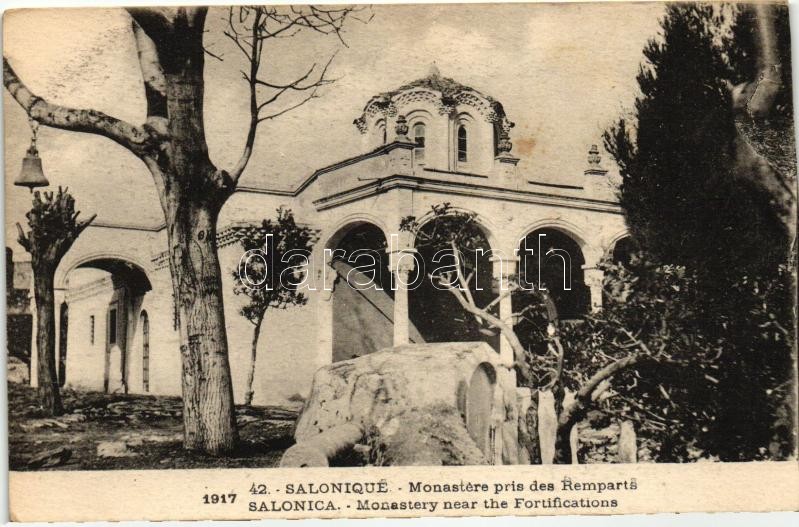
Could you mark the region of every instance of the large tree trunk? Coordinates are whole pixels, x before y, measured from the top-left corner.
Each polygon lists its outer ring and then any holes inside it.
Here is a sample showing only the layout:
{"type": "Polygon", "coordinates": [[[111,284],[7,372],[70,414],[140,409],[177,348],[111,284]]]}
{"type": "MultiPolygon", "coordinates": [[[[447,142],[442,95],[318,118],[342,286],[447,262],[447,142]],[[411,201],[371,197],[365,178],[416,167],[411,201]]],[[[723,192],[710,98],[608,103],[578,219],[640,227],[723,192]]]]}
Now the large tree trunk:
{"type": "Polygon", "coordinates": [[[37,266],[34,270],[34,292],[36,305],[37,327],[36,335],[38,362],[37,371],[39,400],[45,413],[52,416],[60,415],[63,411],[56,370],[55,345],[55,330],[54,271],[48,266],[37,266]]]}
{"type": "Polygon", "coordinates": [[[203,450],[213,455],[231,451],[235,446],[237,439],[232,383],[229,364],[225,319],[222,300],[222,284],[216,244],[216,212],[203,207],[177,205],[178,212],[169,226],[170,264],[180,320],[180,347],[182,362],[182,378],[184,421],[184,444],[187,449],[203,450]]]}
{"type": "Polygon", "coordinates": [[[204,127],[204,54],[202,36],[206,10],[179,9],[167,23],[145,10],[134,17],[149,36],[149,41],[139,34],[140,49],[149,57],[157,56],[157,65],[140,59],[148,88],[148,121],[158,125],[160,119],[166,119],[166,130],[159,148],[143,156],[158,188],[167,228],[173,291],[178,305],[184,412],[184,445],[187,449],[200,450],[216,455],[232,451],[237,441],[234,402],[229,363],[220,266],[216,247],[216,225],[219,212],[235,188],[235,183],[226,172],[218,170],[209,159],[204,127]]]}
{"type": "Polygon", "coordinates": [[[254,395],[253,386],[256,367],[257,350],[257,346],[263,320],[263,316],[258,318],[255,324],[252,341],[251,352],[250,365],[247,380],[244,405],[251,406],[254,395]]]}

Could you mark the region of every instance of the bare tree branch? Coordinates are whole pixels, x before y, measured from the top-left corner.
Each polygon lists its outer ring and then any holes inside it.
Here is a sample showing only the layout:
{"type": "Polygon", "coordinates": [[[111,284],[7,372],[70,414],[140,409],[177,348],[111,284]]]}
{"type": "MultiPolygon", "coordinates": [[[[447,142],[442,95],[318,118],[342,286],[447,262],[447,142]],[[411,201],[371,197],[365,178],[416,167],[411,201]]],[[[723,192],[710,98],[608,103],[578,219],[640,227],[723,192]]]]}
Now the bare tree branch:
{"type": "Polygon", "coordinates": [[[639,354],[633,354],[620,359],[607,365],[596,372],[578,391],[575,395],[574,403],[567,408],[564,408],[558,420],[560,427],[569,427],[578,420],[589,403],[593,392],[601,382],[612,377],[618,373],[637,364],[643,357],[639,354]]]}
{"type": "Polygon", "coordinates": [[[303,105],[311,100],[319,97],[316,91],[315,91],[297,103],[275,113],[259,117],[258,121],[259,123],[263,121],[273,119],[291,111],[303,105]]]}
{"type": "Polygon", "coordinates": [[[145,89],[145,95],[147,102],[147,119],[146,124],[163,136],[167,133],[167,123],[168,115],[167,108],[166,79],[158,57],[157,50],[154,42],[145,32],[135,20],[131,23],[137,49],[139,62],[145,89]]]}
{"type": "Polygon", "coordinates": [[[343,25],[351,13],[362,11],[364,7],[338,6],[251,6],[247,7],[231,7],[228,12],[225,35],[247,59],[249,66],[248,71],[241,72],[250,89],[250,123],[243,151],[237,163],[229,172],[234,184],[238,182],[252,155],[258,125],[264,121],[276,118],[301,106],[318,97],[318,88],[335,81],[326,75],[335,55],[334,53],[321,70],[316,63],[302,75],[290,82],[279,82],[259,76],[263,62],[264,44],[270,39],[292,36],[304,28],[323,34],[335,34],[346,47],[341,32],[343,25]],[[271,113],[263,113],[267,107],[278,102],[281,97],[292,92],[309,92],[309,94],[293,104],[271,113]]]}
{"type": "Polygon", "coordinates": [[[139,154],[145,151],[150,145],[150,134],[141,127],[136,126],[93,109],[75,109],[54,104],[49,102],[31,92],[17,75],[4,56],[3,60],[4,78],[4,85],[12,96],[28,114],[31,118],[44,125],[65,130],[95,134],[109,138],[135,153],[139,154]]]}
{"type": "MultiPolygon", "coordinates": [[[[526,351],[524,347],[513,330],[513,328],[498,318],[469,302],[461,292],[461,289],[450,284],[447,288],[457,300],[464,310],[476,316],[486,320],[486,322],[498,329],[509,342],[514,353],[515,364],[525,380],[530,379],[530,369],[526,362],[526,351]]],[[[439,281],[442,285],[446,285],[440,279],[439,281]]]]}

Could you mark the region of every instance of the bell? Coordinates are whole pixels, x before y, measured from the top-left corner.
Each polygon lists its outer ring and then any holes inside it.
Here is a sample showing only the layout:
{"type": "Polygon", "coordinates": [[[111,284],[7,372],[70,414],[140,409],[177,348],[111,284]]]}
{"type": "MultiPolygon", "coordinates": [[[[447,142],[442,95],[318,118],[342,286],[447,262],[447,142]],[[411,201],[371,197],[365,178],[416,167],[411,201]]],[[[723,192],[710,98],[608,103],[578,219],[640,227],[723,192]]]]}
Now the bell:
{"type": "Polygon", "coordinates": [[[32,144],[23,160],[21,172],[14,182],[14,185],[28,187],[31,191],[35,188],[50,185],[43,172],[42,165],[42,161],[38,154],[36,147],[32,144]]]}

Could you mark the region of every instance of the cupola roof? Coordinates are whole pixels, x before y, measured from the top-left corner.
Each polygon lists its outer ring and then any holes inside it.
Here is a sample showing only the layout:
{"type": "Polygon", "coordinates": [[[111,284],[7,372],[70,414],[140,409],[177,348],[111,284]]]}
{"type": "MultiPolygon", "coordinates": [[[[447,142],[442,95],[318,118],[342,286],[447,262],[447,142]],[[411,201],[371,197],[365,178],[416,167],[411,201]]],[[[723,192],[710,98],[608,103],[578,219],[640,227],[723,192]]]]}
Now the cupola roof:
{"type": "Polygon", "coordinates": [[[407,83],[394,90],[381,93],[371,98],[366,105],[361,116],[355,119],[354,123],[362,133],[365,133],[371,122],[379,115],[393,117],[406,111],[405,107],[417,101],[427,100],[437,106],[440,114],[449,114],[455,112],[458,106],[469,106],[489,122],[498,123],[505,132],[514,125],[507,118],[502,104],[491,97],[471,87],[464,85],[453,79],[442,75],[434,63],[426,76],[407,83]]]}

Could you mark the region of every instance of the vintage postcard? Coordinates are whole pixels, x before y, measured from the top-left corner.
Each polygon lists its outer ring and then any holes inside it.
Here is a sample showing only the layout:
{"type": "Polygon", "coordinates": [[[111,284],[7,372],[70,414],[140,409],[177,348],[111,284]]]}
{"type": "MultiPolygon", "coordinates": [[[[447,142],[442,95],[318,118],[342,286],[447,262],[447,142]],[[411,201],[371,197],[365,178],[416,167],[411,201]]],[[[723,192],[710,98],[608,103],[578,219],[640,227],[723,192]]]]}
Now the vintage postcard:
{"type": "Polygon", "coordinates": [[[6,287],[10,516],[13,521],[55,521],[482,516],[798,510],[796,160],[789,13],[784,2],[324,5],[20,9],[3,16],[6,287]]]}

